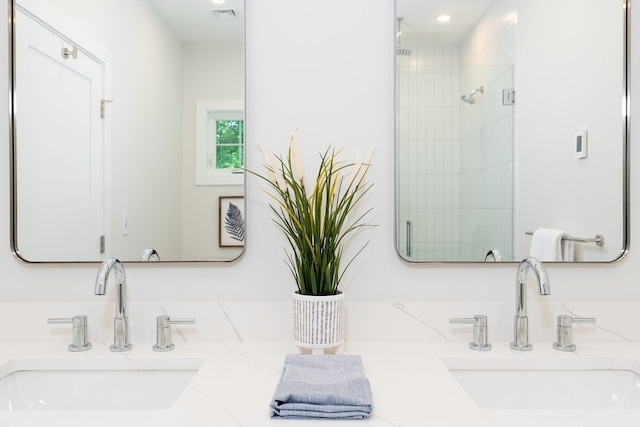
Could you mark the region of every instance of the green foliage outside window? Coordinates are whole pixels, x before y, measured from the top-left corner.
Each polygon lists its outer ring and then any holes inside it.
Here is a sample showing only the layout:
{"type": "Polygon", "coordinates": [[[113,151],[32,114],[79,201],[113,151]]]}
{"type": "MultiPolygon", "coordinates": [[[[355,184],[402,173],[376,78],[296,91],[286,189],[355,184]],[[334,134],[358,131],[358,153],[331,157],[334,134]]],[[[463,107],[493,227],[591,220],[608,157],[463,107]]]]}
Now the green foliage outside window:
{"type": "Polygon", "coordinates": [[[244,168],[244,121],[240,120],[216,120],[216,168],[221,169],[244,168]]]}

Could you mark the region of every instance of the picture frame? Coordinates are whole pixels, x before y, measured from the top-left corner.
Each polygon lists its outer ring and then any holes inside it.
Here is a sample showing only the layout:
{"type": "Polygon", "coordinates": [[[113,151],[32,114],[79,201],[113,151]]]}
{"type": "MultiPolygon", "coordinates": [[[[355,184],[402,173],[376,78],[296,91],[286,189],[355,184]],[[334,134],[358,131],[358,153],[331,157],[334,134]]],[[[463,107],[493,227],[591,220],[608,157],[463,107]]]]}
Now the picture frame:
{"type": "Polygon", "coordinates": [[[218,233],[219,239],[219,247],[244,247],[245,239],[245,211],[244,196],[219,196],[219,203],[218,217],[219,221],[218,233]]]}

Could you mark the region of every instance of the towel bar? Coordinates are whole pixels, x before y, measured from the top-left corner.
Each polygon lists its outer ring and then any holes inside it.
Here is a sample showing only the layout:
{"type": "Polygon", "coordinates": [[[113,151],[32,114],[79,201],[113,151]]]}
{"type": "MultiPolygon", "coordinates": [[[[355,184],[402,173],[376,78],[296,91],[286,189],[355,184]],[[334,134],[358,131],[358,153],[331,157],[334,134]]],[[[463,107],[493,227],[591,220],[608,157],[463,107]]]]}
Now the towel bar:
{"type": "MultiPolygon", "coordinates": [[[[604,239],[603,235],[599,234],[598,234],[593,238],[582,238],[570,236],[566,236],[562,238],[565,239],[577,242],[584,243],[596,243],[597,246],[603,246],[604,244],[604,239]]],[[[533,235],[533,231],[526,231],[527,236],[528,235],[533,235]]]]}

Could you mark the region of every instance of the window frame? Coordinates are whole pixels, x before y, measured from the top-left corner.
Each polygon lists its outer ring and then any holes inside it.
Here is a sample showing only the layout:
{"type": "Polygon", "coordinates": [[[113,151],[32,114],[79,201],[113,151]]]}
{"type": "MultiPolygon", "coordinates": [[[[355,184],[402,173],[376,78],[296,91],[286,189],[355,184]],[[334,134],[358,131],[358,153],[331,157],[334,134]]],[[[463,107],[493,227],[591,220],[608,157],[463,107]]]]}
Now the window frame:
{"type": "Polygon", "coordinates": [[[205,100],[196,102],[196,139],[195,162],[195,185],[244,185],[244,171],[239,169],[216,169],[212,170],[207,166],[208,140],[210,118],[225,120],[240,120],[244,121],[244,111],[242,101],[215,101],[205,100]]]}

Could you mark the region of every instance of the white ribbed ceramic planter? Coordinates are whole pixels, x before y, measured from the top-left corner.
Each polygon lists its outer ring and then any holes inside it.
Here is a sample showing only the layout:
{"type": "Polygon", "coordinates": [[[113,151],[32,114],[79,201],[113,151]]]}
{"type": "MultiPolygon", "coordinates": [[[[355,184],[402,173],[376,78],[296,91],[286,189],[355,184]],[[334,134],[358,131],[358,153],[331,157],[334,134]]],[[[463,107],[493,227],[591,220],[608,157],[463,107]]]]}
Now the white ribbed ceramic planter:
{"type": "Polygon", "coordinates": [[[293,297],[293,313],[294,343],[299,353],[303,353],[305,349],[312,349],[314,354],[322,354],[326,348],[334,348],[334,353],[341,353],[344,336],[344,295],[341,291],[337,295],[319,296],[304,295],[294,292],[293,297]]]}

